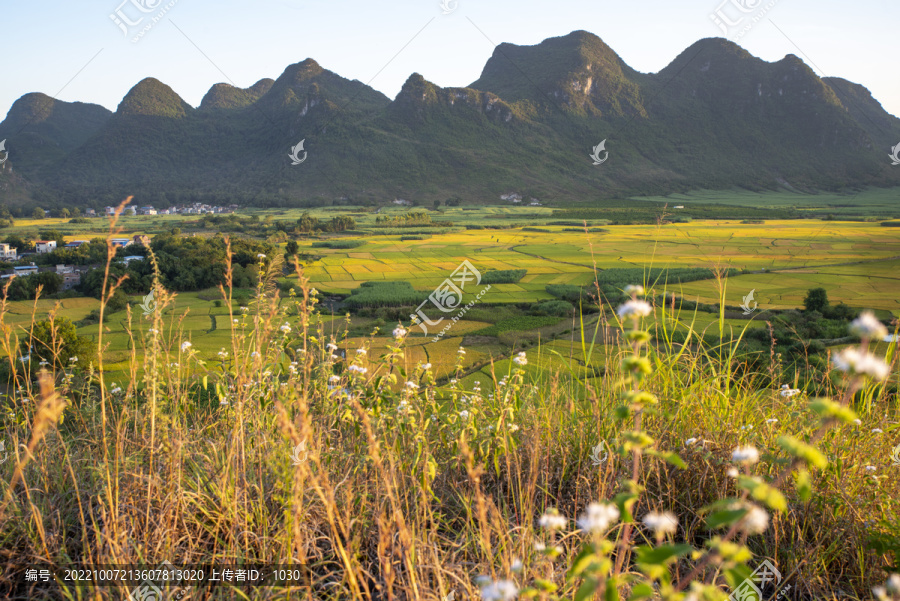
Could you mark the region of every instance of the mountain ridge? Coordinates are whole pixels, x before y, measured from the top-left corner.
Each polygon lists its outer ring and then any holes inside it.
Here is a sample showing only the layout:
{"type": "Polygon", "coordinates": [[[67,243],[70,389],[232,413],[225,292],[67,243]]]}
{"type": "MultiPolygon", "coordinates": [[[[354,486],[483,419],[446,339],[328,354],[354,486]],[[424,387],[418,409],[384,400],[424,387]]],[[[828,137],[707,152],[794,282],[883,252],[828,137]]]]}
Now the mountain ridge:
{"type": "Polygon", "coordinates": [[[770,63],[719,37],[697,40],[657,73],[641,73],[628,66],[602,39],[584,30],[529,45],[498,44],[476,81],[465,87],[441,87],[413,72],[393,100],[359,81],[342,77],[309,58],[289,66],[275,79],[264,78],[244,90],[229,84],[214,84],[195,109],[163,82],[147,77],[129,90],[114,114],[69,103],[55,104],[57,111],[91,113],[77,128],[61,118],[51,127],[23,119],[53,99],[22,96],[0,125],[0,140],[9,135],[10,160],[33,189],[56,202],[94,202],[134,193],[141,202],[173,202],[186,196],[230,198],[239,204],[280,205],[326,204],[337,197],[379,203],[400,195],[427,201],[455,195],[485,203],[512,189],[545,199],[578,200],[676,192],[697,188],[768,188],[829,189],[900,185],[900,170],[891,170],[881,155],[900,139],[900,119],[886,112],[865,87],[839,78],[821,78],[794,54],[770,63]],[[592,147],[606,138],[611,159],[598,168],[587,157],[592,147]],[[56,150],[44,157],[33,151],[18,153],[28,137],[37,137],[56,150]],[[303,138],[309,157],[302,167],[292,166],[286,154],[303,138]]]}

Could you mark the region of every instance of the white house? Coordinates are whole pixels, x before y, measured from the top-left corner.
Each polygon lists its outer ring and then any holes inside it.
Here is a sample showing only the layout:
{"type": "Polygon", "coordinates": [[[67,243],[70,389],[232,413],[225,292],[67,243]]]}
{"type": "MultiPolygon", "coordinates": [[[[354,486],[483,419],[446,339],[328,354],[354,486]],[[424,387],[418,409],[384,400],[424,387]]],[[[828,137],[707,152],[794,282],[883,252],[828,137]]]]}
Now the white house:
{"type": "Polygon", "coordinates": [[[46,254],[54,251],[57,247],[57,242],[54,240],[45,241],[47,240],[39,240],[35,242],[35,246],[37,254],[46,254]]]}
{"type": "Polygon", "coordinates": [[[5,243],[0,243],[0,259],[8,261],[13,261],[17,260],[17,249],[9,244],[5,243]]]}

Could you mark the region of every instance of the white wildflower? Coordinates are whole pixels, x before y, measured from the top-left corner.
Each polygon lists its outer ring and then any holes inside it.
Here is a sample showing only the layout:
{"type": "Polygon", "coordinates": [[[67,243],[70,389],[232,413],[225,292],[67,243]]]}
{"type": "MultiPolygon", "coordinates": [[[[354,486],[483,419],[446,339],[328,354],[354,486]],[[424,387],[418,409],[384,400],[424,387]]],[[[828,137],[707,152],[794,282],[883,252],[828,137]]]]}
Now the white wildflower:
{"type": "Polygon", "coordinates": [[[726,473],[729,477],[733,478],[737,478],[739,475],[739,473],[737,469],[733,467],[729,467],[726,471],[726,473]]]}
{"type": "Polygon", "coordinates": [[[673,534],[677,531],[678,525],[678,520],[674,513],[668,512],[651,512],[644,516],[643,521],[644,525],[655,532],[658,537],[666,534],[673,534]]]}
{"type": "Polygon", "coordinates": [[[266,255],[261,253],[257,255],[257,258],[262,259],[266,258],[266,255]]]}
{"type": "Polygon", "coordinates": [[[280,327],[280,330],[286,334],[291,332],[291,328],[289,324],[287,323],[286,323],[280,327]]]}
{"type": "Polygon", "coordinates": [[[759,460],[759,452],[754,446],[746,446],[744,447],[739,447],[734,449],[732,456],[732,460],[738,463],[751,464],[756,464],[759,460]]]}
{"type": "Polygon", "coordinates": [[[356,350],[356,354],[365,356],[367,354],[367,350],[362,348],[356,350]]]}
{"type": "Polygon", "coordinates": [[[867,465],[865,468],[865,470],[871,472],[875,472],[877,468],[876,467],[871,465],[867,465]]]}
{"type": "Polygon", "coordinates": [[[431,363],[427,363],[423,365],[422,364],[422,369],[426,371],[432,369],[432,365],[431,363]]]}
{"type": "Polygon", "coordinates": [[[652,308],[650,304],[645,301],[632,300],[625,303],[618,308],[617,313],[620,319],[624,319],[646,317],[652,313],[652,308]]]}
{"type": "Polygon", "coordinates": [[[521,572],[524,567],[523,562],[518,558],[514,558],[512,562],[510,567],[511,571],[516,572],[521,572]]]}
{"type": "Polygon", "coordinates": [[[548,530],[553,531],[564,529],[567,524],[567,520],[564,516],[560,515],[556,509],[550,509],[541,516],[539,520],[539,526],[548,530]]]}
{"type": "Polygon", "coordinates": [[[464,420],[468,420],[470,415],[469,411],[465,410],[464,410],[459,413],[459,416],[464,420]]]}
{"type": "Polygon", "coordinates": [[[778,419],[776,418],[770,418],[766,420],[766,424],[767,422],[769,424],[778,422],[778,419]]]}
{"type": "Polygon", "coordinates": [[[527,365],[528,362],[526,356],[526,352],[519,352],[517,356],[513,358],[513,362],[517,365],[522,366],[527,365]]]}
{"type": "Polygon", "coordinates": [[[759,507],[754,505],[743,518],[741,522],[743,531],[749,534],[760,534],[768,528],[769,520],[769,515],[766,511],[759,507]]]}
{"type": "Polygon", "coordinates": [[[336,383],[340,381],[340,376],[336,375],[331,375],[329,378],[329,382],[334,383],[336,383]]]}
{"type": "Polygon", "coordinates": [[[73,356],[69,358],[69,360],[70,362],[75,363],[79,360],[77,356],[73,356]]]}
{"type": "Polygon", "coordinates": [[[879,428],[875,428],[870,431],[873,433],[879,434],[884,432],[883,431],[883,430],[879,428]]]}
{"type": "Polygon", "coordinates": [[[853,423],[858,426],[862,424],[861,419],[857,419],[859,418],[855,419],[854,418],[853,423]]]}
{"type": "Polygon", "coordinates": [[[863,353],[852,347],[844,349],[833,357],[833,363],[835,368],[846,373],[858,375],[865,375],[879,381],[886,379],[890,372],[890,368],[884,361],[870,353],[863,353]]]}
{"type": "Polygon", "coordinates": [[[393,337],[398,340],[403,338],[403,337],[407,335],[408,331],[401,326],[399,326],[393,330],[393,337]]]}
{"type": "Polygon", "coordinates": [[[645,294],[645,290],[643,286],[639,285],[627,285],[624,289],[624,293],[629,296],[637,295],[638,296],[642,296],[645,294]]]}
{"type": "Polygon", "coordinates": [[[326,350],[330,351],[331,352],[335,351],[339,348],[336,344],[332,343],[328,343],[326,346],[326,350]]]}
{"type": "Polygon", "coordinates": [[[887,336],[887,329],[875,316],[873,312],[869,311],[864,311],[850,324],[850,332],[854,335],[868,339],[876,339],[880,340],[887,336]]]}
{"type": "Polygon", "coordinates": [[[618,519],[620,514],[618,509],[615,505],[609,504],[594,503],[589,504],[584,514],[578,519],[577,523],[581,529],[591,533],[598,533],[605,532],[618,519]]]}
{"type": "Polygon", "coordinates": [[[357,373],[361,375],[363,375],[367,373],[367,368],[355,365],[352,365],[348,368],[350,372],[357,373]]]}
{"type": "Polygon", "coordinates": [[[686,446],[690,446],[697,442],[698,440],[699,439],[693,437],[686,440],[685,441],[684,445],[686,446]]]}
{"type": "Polygon", "coordinates": [[[506,580],[498,580],[500,581],[492,582],[481,589],[481,596],[484,601],[511,601],[518,596],[518,588],[512,581],[506,580]]]}
{"type": "Polygon", "coordinates": [[[461,355],[465,355],[466,353],[465,349],[461,347],[460,347],[457,352],[457,353],[461,355]]]}

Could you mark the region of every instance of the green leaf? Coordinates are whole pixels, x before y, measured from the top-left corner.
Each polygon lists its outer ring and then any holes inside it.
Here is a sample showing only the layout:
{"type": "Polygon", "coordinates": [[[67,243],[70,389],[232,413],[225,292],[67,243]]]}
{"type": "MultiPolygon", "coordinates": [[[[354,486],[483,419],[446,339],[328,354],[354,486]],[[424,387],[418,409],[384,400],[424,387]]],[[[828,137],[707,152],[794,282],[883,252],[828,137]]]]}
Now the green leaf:
{"type": "Polygon", "coordinates": [[[652,456],[658,457],[675,466],[681,469],[687,469],[685,462],[681,459],[679,455],[673,452],[668,452],[658,451],[654,449],[647,449],[645,454],[652,456]]]}
{"type": "Polygon", "coordinates": [[[795,486],[801,500],[805,502],[810,500],[812,493],[812,489],[810,477],[808,471],[804,469],[802,469],[797,472],[795,479],[795,486]]]}
{"type": "Polygon", "coordinates": [[[611,577],[607,579],[605,593],[605,601],[618,601],[620,597],[618,593],[618,581],[616,577],[611,577]]]}
{"type": "Polygon", "coordinates": [[[591,597],[594,594],[598,587],[599,583],[595,578],[587,578],[578,589],[574,597],[574,601],[585,601],[591,597]]]}
{"type": "Polygon", "coordinates": [[[535,585],[542,590],[548,592],[554,592],[559,588],[555,584],[547,580],[537,578],[534,582],[535,585]]]}
{"type": "Polygon", "coordinates": [[[679,544],[677,545],[662,545],[657,547],[641,546],[635,549],[638,563],[651,564],[664,564],[674,558],[688,554],[693,550],[693,546],[686,544],[679,544]]]}
{"type": "Polygon", "coordinates": [[[588,568],[595,558],[595,555],[591,547],[588,546],[582,549],[574,559],[572,566],[568,574],[568,580],[581,575],[588,568]]]}
{"type": "Polygon", "coordinates": [[[733,510],[722,510],[712,513],[706,520],[707,527],[711,530],[728,525],[732,525],[742,518],[747,513],[748,509],[735,509],[733,510]]]}
{"type": "Polygon", "coordinates": [[[787,502],[784,496],[778,489],[771,486],[754,477],[744,476],[738,477],[738,486],[750,493],[751,497],[767,505],[774,510],[783,512],[787,510],[787,502]]]}
{"type": "Polygon", "coordinates": [[[639,600],[650,598],[654,596],[655,592],[652,586],[646,583],[640,583],[633,587],[628,601],[641,601],[639,600]]]}
{"type": "Polygon", "coordinates": [[[793,456],[806,462],[808,466],[814,466],[823,469],[828,466],[828,459],[818,449],[791,436],[784,435],[778,438],[778,444],[786,451],[793,456]]]}

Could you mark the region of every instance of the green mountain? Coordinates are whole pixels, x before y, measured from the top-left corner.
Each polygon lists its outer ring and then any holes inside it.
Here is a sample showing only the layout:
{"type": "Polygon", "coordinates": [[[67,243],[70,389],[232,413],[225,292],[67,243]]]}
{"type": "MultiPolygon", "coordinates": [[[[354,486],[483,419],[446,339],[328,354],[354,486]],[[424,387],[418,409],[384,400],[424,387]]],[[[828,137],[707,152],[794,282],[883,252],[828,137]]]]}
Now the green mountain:
{"type": "MultiPolygon", "coordinates": [[[[886,153],[900,140],[900,119],[888,114],[864,87],[836,78],[822,79],[793,54],[769,64],[724,39],[702,39],[687,49],[657,74],[637,73],[596,35],[578,31],[531,46],[499,44],[477,80],[466,88],[442,88],[413,73],[393,101],[359,81],[345,79],[309,59],[288,67],[276,80],[264,79],[244,90],[224,83],[212,87],[196,110],[160,81],[147,78],[130,90],[114,114],[92,105],[67,104],[30,94],[17,101],[0,127],[0,138],[9,137],[10,161],[44,203],[109,203],[133,193],[138,201],[168,204],[201,199],[258,206],[322,204],[346,197],[359,202],[382,202],[400,197],[426,202],[456,196],[475,201],[496,201],[500,194],[513,191],[547,200],[582,200],[664,193],[700,188],[825,189],[900,185],[900,169],[892,169],[886,153]],[[37,136],[54,147],[53,153],[18,152],[37,136]],[[43,102],[56,107],[40,122],[21,127],[43,102]],[[604,139],[609,159],[595,166],[588,154],[604,139]],[[306,160],[295,166],[288,154],[302,140],[306,160]]],[[[9,196],[0,186],[0,203],[9,196]]]]}

